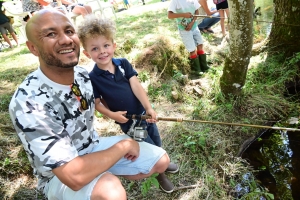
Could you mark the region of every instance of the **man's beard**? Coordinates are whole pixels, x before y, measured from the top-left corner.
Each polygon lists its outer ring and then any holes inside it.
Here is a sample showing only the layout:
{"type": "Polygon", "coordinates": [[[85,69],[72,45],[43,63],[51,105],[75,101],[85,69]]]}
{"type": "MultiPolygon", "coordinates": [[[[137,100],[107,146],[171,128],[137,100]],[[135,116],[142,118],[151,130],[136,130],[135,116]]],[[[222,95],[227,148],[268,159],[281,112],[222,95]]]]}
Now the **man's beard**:
{"type": "MultiPolygon", "coordinates": [[[[70,62],[68,63],[64,63],[51,54],[45,53],[44,51],[40,51],[40,55],[42,59],[46,64],[50,66],[54,66],[62,68],[72,68],[78,64],[78,60],[80,59],[77,59],[77,61],[70,62]]],[[[80,52],[78,52],[77,58],[79,58],[80,54],[80,52]]]]}

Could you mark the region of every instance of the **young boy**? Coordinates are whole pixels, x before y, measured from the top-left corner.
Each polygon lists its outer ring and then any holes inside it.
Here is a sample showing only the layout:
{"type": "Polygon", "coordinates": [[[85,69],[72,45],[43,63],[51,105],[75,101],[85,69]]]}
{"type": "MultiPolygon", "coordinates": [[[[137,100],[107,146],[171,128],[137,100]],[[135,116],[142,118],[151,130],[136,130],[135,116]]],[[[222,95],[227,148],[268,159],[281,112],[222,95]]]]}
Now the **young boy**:
{"type": "MultiPolygon", "coordinates": [[[[108,19],[102,19],[90,14],[84,20],[80,26],[78,26],[78,35],[84,49],[83,53],[89,58],[91,58],[95,63],[93,70],[89,73],[94,91],[96,110],[116,121],[120,126],[123,132],[126,133],[136,125],[139,126],[144,126],[148,132],[148,137],[144,140],[147,142],[157,146],[161,146],[161,139],[156,124],[156,112],[153,110],[146,93],[137,78],[137,73],[130,64],[127,59],[123,58],[118,59],[113,58],[116,48],[116,44],[114,41],[114,37],[116,29],[114,22],[108,19]],[[146,121],[139,121],[134,124],[132,119],[128,120],[123,114],[148,114],[153,118],[146,121]],[[106,107],[101,103],[102,99],[106,102],[106,107]]],[[[164,173],[162,173],[157,176],[161,189],[169,194],[174,190],[174,186],[164,173]]],[[[177,172],[179,169],[176,164],[171,163],[166,171],[173,173],[177,172]]]]}
{"type": "Polygon", "coordinates": [[[209,68],[206,61],[206,55],[203,49],[203,40],[200,32],[197,25],[196,20],[198,18],[192,15],[199,15],[199,10],[200,5],[197,0],[171,0],[168,10],[168,18],[171,19],[177,18],[176,19],[179,33],[185,46],[189,53],[189,59],[191,59],[192,67],[192,71],[197,73],[199,75],[203,74],[203,72],[207,71],[209,68]]]}

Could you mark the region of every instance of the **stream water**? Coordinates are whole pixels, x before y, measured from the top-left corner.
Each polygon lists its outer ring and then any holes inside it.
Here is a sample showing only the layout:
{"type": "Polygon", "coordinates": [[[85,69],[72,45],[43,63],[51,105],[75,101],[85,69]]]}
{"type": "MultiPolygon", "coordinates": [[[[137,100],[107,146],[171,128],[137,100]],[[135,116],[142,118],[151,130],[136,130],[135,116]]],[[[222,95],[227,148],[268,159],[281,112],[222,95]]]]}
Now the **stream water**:
{"type": "Polygon", "coordinates": [[[300,170],[299,172],[300,164],[300,150],[299,146],[300,142],[300,132],[280,132],[273,130],[267,130],[256,140],[250,145],[242,155],[242,158],[248,160],[250,164],[254,169],[259,171],[255,175],[257,179],[261,182],[261,185],[267,188],[270,193],[274,194],[275,199],[288,200],[296,199],[300,199],[300,170]]]}
{"type": "Polygon", "coordinates": [[[255,19],[254,20],[254,29],[259,30],[259,34],[266,35],[266,36],[270,33],[272,25],[273,24],[269,22],[272,22],[274,12],[273,1],[274,0],[255,0],[255,8],[259,8],[260,12],[260,15],[256,15],[255,19]]]}

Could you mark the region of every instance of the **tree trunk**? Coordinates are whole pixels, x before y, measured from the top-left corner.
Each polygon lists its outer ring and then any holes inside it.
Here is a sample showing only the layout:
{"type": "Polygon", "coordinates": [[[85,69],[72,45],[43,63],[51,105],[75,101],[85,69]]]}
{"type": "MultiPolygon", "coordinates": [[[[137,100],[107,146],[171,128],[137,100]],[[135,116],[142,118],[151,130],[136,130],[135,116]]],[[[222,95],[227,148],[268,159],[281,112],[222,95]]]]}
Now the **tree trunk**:
{"type": "Polygon", "coordinates": [[[230,13],[230,29],[229,54],[225,59],[225,63],[222,76],[220,82],[221,90],[225,96],[231,95],[236,96],[240,94],[243,87],[245,83],[248,66],[250,60],[253,41],[253,0],[228,0],[230,13]]]}
{"type": "Polygon", "coordinates": [[[296,52],[300,52],[300,36],[299,32],[300,26],[300,0],[274,0],[274,18],[271,31],[269,38],[269,46],[271,51],[277,51],[281,54],[283,52],[286,56],[290,56],[296,52]]]}

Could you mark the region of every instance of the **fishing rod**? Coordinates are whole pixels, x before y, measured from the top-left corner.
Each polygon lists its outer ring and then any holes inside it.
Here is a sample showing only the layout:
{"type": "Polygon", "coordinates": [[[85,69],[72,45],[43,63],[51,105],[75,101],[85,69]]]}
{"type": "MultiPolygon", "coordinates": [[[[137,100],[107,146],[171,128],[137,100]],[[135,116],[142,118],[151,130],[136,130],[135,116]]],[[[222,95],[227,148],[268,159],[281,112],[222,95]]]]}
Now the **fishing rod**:
{"type": "Polygon", "coordinates": [[[192,15],[192,17],[196,17],[209,18],[219,18],[217,19],[227,18],[225,17],[219,17],[204,15],[192,15]]]}
{"type": "MultiPolygon", "coordinates": [[[[276,130],[293,131],[300,131],[300,129],[294,128],[279,127],[269,126],[258,125],[244,124],[237,123],[219,122],[213,121],[195,120],[191,120],[180,118],[162,117],[156,117],[156,120],[166,121],[183,122],[183,121],[188,122],[204,123],[209,124],[229,125],[236,126],[251,127],[255,128],[272,129],[276,130]]],[[[134,114],[130,115],[131,114],[126,114],[125,117],[129,119],[144,120],[153,118],[149,115],[138,115],[134,114]]]]}

